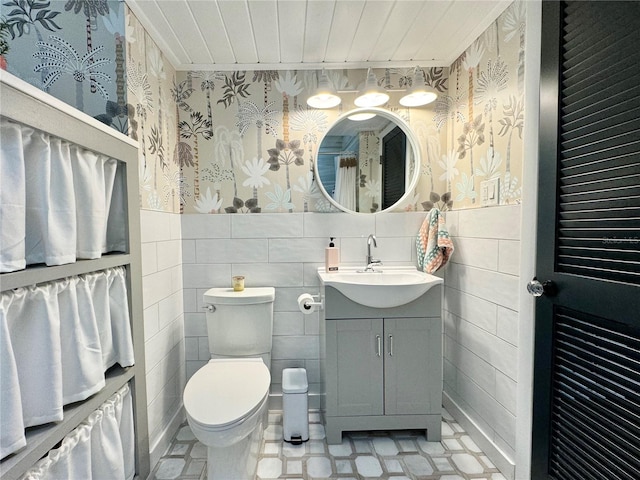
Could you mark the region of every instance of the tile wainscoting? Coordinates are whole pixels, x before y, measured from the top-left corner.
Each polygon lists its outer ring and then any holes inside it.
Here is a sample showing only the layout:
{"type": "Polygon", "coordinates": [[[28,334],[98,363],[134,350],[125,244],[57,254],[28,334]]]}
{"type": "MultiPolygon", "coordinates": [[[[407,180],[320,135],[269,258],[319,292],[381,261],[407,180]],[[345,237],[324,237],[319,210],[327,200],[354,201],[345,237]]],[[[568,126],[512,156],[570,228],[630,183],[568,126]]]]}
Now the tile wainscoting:
{"type": "Polygon", "coordinates": [[[509,479],[514,477],[518,367],[519,290],[521,209],[519,205],[447,212],[447,221],[456,250],[445,272],[444,312],[444,404],[509,479]]]}
{"type": "Polygon", "coordinates": [[[141,210],[141,221],[144,323],[145,335],[145,362],[147,389],[151,466],[154,465],[165,450],[183,419],[182,406],[182,394],[186,381],[186,372],[184,342],[184,320],[181,241],[181,215],[156,211],[141,210]]]}

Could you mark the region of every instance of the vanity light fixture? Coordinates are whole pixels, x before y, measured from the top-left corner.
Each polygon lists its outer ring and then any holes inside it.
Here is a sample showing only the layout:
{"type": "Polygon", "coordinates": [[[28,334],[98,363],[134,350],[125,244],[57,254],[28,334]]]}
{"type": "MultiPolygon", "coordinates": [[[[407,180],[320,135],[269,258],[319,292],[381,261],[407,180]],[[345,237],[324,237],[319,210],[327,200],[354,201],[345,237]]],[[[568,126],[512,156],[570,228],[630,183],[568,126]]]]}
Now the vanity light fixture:
{"type": "MultiPolygon", "coordinates": [[[[412,86],[409,90],[399,89],[385,89],[378,85],[377,78],[370,67],[367,71],[367,76],[364,87],[360,91],[350,90],[336,90],[330,81],[325,70],[323,69],[318,80],[318,85],[312,96],[307,99],[307,103],[310,107],[318,109],[328,109],[338,106],[341,102],[340,94],[358,94],[353,103],[358,107],[368,108],[373,107],[379,107],[387,103],[390,99],[388,92],[402,92],[406,94],[398,101],[403,107],[417,107],[429,104],[436,100],[438,95],[434,90],[426,85],[424,71],[417,65],[414,69],[412,86]]],[[[370,118],[369,114],[355,114],[348,117],[352,120],[366,120],[370,118]]]]}
{"type": "Polygon", "coordinates": [[[354,101],[354,104],[359,107],[377,107],[383,105],[388,102],[389,96],[386,91],[379,86],[377,82],[377,78],[370,67],[367,73],[367,78],[363,89],[359,92],[357,97],[354,101]]]}
{"type": "Polygon", "coordinates": [[[307,104],[313,108],[320,109],[334,108],[341,103],[341,99],[337,94],[335,89],[330,82],[325,70],[323,69],[320,76],[317,87],[313,95],[307,99],[307,104]]]}
{"type": "Polygon", "coordinates": [[[402,106],[409,107],[423,106],[436,100],[437,94],[432,90],[428,88],[425,84],[424,72],[419,67],[415,67],[412,86],[408,91],[406,95],[401,98],[399,102],[402,106]]]}

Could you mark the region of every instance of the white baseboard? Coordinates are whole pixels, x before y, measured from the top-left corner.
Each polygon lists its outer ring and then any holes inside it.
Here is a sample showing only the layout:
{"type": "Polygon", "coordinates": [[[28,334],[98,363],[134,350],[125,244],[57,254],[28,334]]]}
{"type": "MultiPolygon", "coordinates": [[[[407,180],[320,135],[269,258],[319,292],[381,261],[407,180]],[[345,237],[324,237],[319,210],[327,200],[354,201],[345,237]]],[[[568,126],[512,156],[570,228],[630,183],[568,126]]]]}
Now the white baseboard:
{"type": "Polygon", "coordinates": [[[159,460],[167,450],[180,426],[186,419],[183,406],[181,405],[165,428],[152,445],[150,445],[150,471],[151,473],[159,460]]]}
{"type": "Polygon", "coordinates": [[[508,480],[515,480],[515,464],[510,461],[501,449],[496,446],[495,444],[485,433],[447,393],[443,391],[443,405],[446,409],[464,429],[478,446],[495,465],[508,480]]]}

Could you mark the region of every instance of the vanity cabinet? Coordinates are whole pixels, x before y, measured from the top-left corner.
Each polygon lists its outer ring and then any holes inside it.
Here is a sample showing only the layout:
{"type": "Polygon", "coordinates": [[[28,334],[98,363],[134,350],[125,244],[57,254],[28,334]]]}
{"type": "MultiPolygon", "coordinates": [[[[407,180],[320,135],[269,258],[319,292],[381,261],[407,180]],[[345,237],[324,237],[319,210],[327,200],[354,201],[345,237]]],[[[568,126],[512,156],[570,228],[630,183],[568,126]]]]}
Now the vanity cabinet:
{"type": "Polygon", "coordinates": [[[413,302],[395,308],[379,309],[366,307],[353,302],[331,287],[325,287],[324,336],[324,370],[325,404],[323,409],[327,439],[330,444],[341,443],[342,431],[366,430],[425,429],[428,441],[439,441],[441,430],[442,388],[442,347],[441,286],[437,285],[413,302]]]}

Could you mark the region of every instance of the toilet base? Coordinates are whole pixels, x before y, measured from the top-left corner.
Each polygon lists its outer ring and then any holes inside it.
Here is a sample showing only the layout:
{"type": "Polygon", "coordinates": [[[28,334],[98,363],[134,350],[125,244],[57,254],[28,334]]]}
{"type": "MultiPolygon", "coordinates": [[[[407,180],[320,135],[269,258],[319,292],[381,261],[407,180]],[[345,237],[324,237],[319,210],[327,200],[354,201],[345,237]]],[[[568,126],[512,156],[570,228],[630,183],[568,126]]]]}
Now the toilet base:
{"type": "Polygon", "coordinates": [[[264,430],[267,426],[264,420],[268,412],[266,403],[262,406],[264,413],[260,412],[260,422],[251,433],[240,441],[230,446],[224,447],[208,447],[207,460],[207,480],[254,480],[256,477],[257,466],[264,430]]]}

